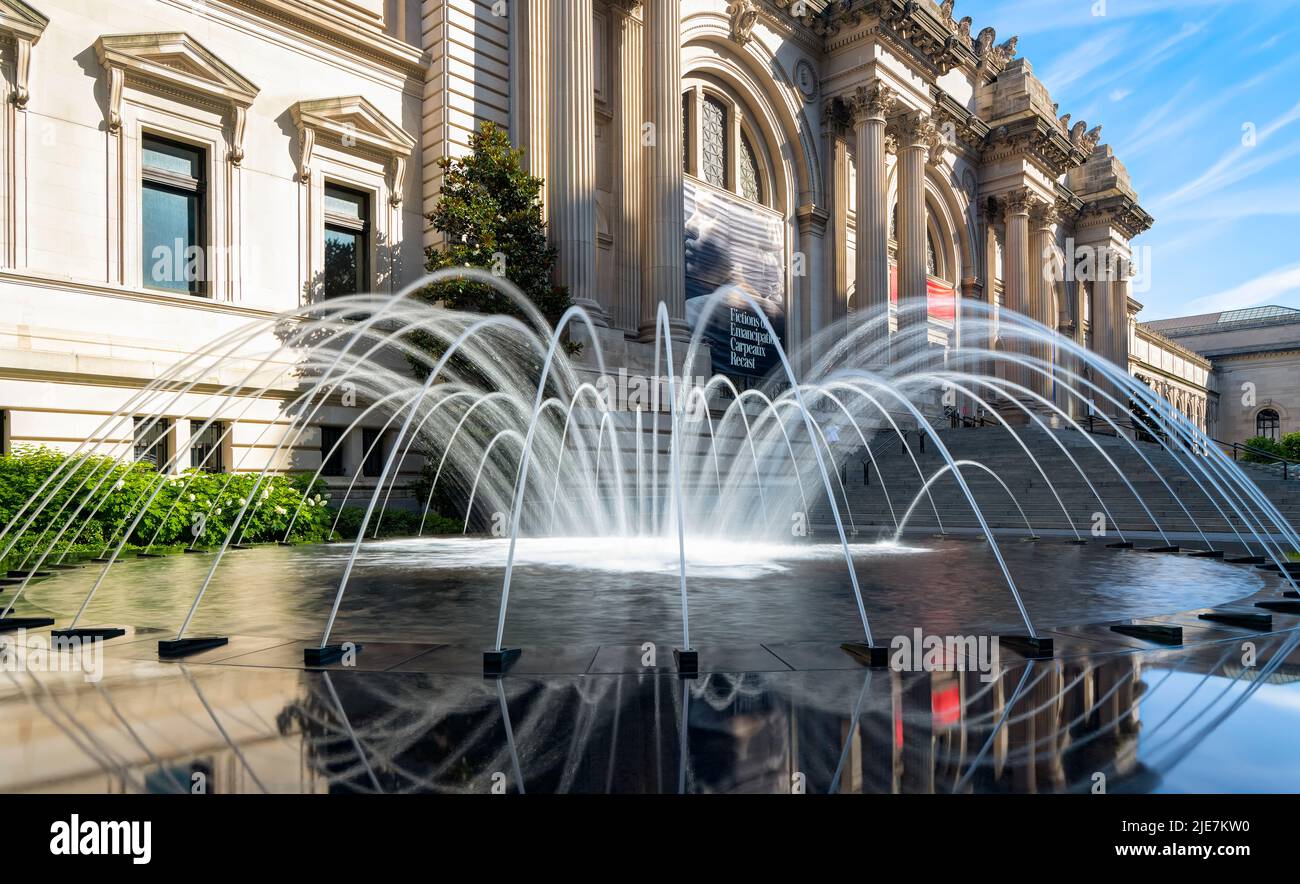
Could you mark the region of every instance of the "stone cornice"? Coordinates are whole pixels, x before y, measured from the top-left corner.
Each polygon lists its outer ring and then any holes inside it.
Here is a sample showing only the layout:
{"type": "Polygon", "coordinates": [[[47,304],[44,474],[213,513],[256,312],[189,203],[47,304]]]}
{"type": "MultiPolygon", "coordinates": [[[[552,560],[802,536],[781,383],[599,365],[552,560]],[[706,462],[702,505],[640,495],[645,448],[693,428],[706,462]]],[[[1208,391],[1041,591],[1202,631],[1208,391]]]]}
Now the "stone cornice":
{"type": "Polygon", "coordinates": [[[1076,222],[1083,208],[1083,201],[1066,186],[1058,182],[1054,182],[1055,208],[1061,221],[1071,223],[1076,222]]]}
{"type": "Polygon", "coordinates": [[[952,1],[947,0],[938,8],[917,0],[833,0],[821,17],[820,28],[830,49],[849,44],[866,35],[877,35],[895,49],[912,58],[931,73],[941,75],[961,65],[975,70],[979,62],[970,33],[970,18],[964,18],[959,22],[952,19],[952,1]]]}
{"type": "Polygon", "coordinates": [[[982,149],[989,133],[989,126],[979,116],[965,108],[959,101],[938,86],[932,88],[932,96],[934,101],[933,116],[941,131],[951,132],[955,146],[959,146],[969,152],[976,153],[982,149]]]}
{"type": "Polygon", "coordinates": [[[1127,239],[1132,239],[1152,226],[1154,219],[1131,197],[1122,192],[1084,200],[1078,221],[1078,226],[1087,226],[1099,223],[1105,223],[1119,231],[1127,239]]]}
{"type": "MultiPolygon", "coordinates": [[[[376,26],[367,26],[357,19],[325,7],[317,0],[204,0],[204,4],[214,10],[219,9],[256,22],[271,22],[284,31],[300,34],[410,76],[422,77],[428,61],[423,50],[387,34],[376,26]]],[[[179,0],[168,0],[192,8],[196,4],[179,0]]]]}
{"type": "Polygon", "coordinates": [[[0,0],[0,33],[7,33],[16,38],[26,39],[32,44],[38,42],[50,20],[37,10],[20,0],[0,0]]]}
{"type": "Polygon", "coordinates": [[[0,34],[7,34],[13,41],[15,46],[14,69],[14,89],[10,99],[19,110],[25,110],[30,97],[29,84],[31,53],[32,48],[39,40],[49,22],[48,18],[38,11],[20,0],[0,0],[0,34]]]}
{"type": "Polygon", "coordinates": [[[247,111],[259,92],[258,87],[185,32],[101,36],[95,43],[96,54],[108,77],[107,127],[113,134],[121,129],[123,90],[128,82],[170,92],[194,100],[205,101],[230,112],[233,118],[233,135],[228,159],[237,166],[243,159],[242,147],[247,111]]]}
{"type": "Polygon", "coordinates": [[[1020,156],[1031,160],[1053,178],[1064,174],[1071,168],[1081,165],[1086,161],[1088,154],[1071,142],[1055,121],[1035,112],[990,128],[981,151],[986,161],[996,161],[1020,156]]]}
{"type": "Polygon", "coordinates": [[[328,138],[331,144],[342,146],[345,150],[366,152],[381,158],[389,165],[392,177],[390,199],[394,206],[400,204],[406,162],[415,145],[415,139],[360,95],[297,102],[292,106],[291,113],[300,138],[300,177],[304,182],[310,180],[313,151],[319,139],[328,138]]]}

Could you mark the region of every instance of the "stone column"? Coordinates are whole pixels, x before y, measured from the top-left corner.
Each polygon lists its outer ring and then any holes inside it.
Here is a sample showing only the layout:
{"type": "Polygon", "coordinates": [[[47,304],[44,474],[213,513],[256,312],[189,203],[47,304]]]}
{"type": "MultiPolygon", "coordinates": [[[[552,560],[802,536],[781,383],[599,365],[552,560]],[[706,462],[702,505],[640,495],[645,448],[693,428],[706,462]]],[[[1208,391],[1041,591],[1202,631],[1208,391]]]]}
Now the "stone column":
{"type": "Polygon", "coordinates": [[[889,277],[888,244],[889,229],[888,194],[885,159],[885,120],[895,105],[895,95],[883,84],[878,81],[859,87],[852,98],[856,145],[855,159],[856,171],[855,291],[853,327],[869,329],[861,338],[863,350],[871,354],[870,363],[877,366],[889,362],[889,277]]]}
{"type": "MultiPolygon", "coordinates": [[[[1115,344],[1113,283],[1106,269],[1106,251],[1100,247],[1097,252],[1096,270],[1091,293],[1092,323],[1091,328],[1091,349],[1104,359],[1113,362],[1115,344]]],[[[1099,392],[1091,391],[1095,402],[1095,411],[1111,414],[1115,412],[1114,406],[1099,392]]],[[[1113,387],[1098,373],[1092,380],[1102,391],[1113,394],[1113,387]]]]}
{"type": "Polygon", "coordinates": [[[635,0],[622,0],[614,5],[620,15],[618,51],[618,84],[615,90],[617,123],[616,130],[620,157],[617,201],[619,209],[615,220],[617,257],[616,281],[617,287],[614,324],[625,331],[636,332],[640,326],[642,279],[642,204],[643,168],[642,128],[644,123],[643,104],[644,85],[642,76],[644,61],[643,30],[641,21],[633,14],[640,3],[635,0]]]}
{"type": "Polygon", "coordinates": [[[645,116],[652,128],[653,144],[646,147],[644,205],[645,211],[640,330],[642,340],[654,340],[658,303],[666,303],[674,333],[685,338],[689,331],[685,322],[683,164],[682,160],[681,71],[680,40],[681,13],[680,2],[658,0],[644,4],[643,11],[645,34],[645,116]]]}
{"type": "MultiPolygon", "coordinates": [[[[1031,198],[1029,190],[1023,187],[1014,189],[1004,196],[1006,236],[1003,266],[1003,293],[1005,309],[1023,315],[1029,315],[1028,294],[1028,220],[1031,198]]],[[[1000,323],[1000,336],[1002,340],[1002,349],[1017,356],[1027,355],[1028,349],[1025,339],[1015,330],[1008,331],[1005,323],[1000,323]]],[[[1006,377],[1013,382],[1027,386],[1032,372],[1018,366],[1009,366],[1006,377]]],[[[1011,317],[1011,323],[1016,323],[1018,317],[1011,317]]]]}
{"type": "MultiPolygon", "coordinates": [[[[522,96],[518,106],[521,131],[517,139],[525,152],[524,160],[525,168],[530,175],[549,181],[547,141],[550,133],[549,108],[548,104],[550,52],[548,41],[550,9],[550,0],[524,0],[519,9],[522,65],[522,96]]],[[[547,211],[548,187],[543,187],[541,194],[543,218],[549,217],[547,211]]]]}
{"type": "MultiPolygon", "coordinates": [[[[1127,276],[1127,258],[1118,258],[1117,263],[1117,273],[1112,285],[1112,293],[1115,301],[1116,321],[1114,351],[1114,360],[1125,376],[1130,375],[1129,356],[1129,333],[1128,292],[1129,284],[1127,276]]],[[[1129,394],[1120,388],[1115,392],[1120,401],[1121,413],[1129,398],[1129,394]]]]}
{"type": "MultiPolygon", "coordinates": [[[[1055,208],[1051,204],[1036,202],[1031,206],[1029,217],[1029,293],[1030,317],[1050,329],[1056,329],[1057,317],[1053,316],[1052,294],[1054,261],[1052,251],[1053,239],[1053,226],[1057,219],[1055,208]]],[[[1048,339],[1034,344],[1028,349],[1032,355],[1050,365],[1053,359],[1053,343],[1048,339]]],[[[1046,375],[1031,376],[1031,389],[1048,398],[1051,393],[1051,381],[1046,375]]]]}
{"type": "Polygon", "coordinates": [[[837,322],[847,315],[847,303],[849,272],[847,243],[850,166],[848,143],[845,136],[849,114],[848,106],[842,100],[836,99],[827,102],[824,109],[822,134],[826,150],[827,183],[826,188],[830,235],[824,239],[829,281],[829,304],[828,321],[837,322]]]}
{"type": "Polygon", "coordinates": [[[801,315],[803,319],[800,340],[800,372],[806,372],[826,350],[826,339],[817,337],[830,325],[830,319],[823,260],[825,235],[829,216],[827,212],[813,205],[806,205],[799,208],[797,213],[804,274],[800,281],[801,315]]]}
{"type": "MultiPolygon", "coordinates": [[[[899,167],[898,181],[899,203],[897,238],[898,242],[898,291],[897,332],[893,356],[894,361],[902,362],[916,353],[927,351],[928,313],[926,212],[924,194],[925,168],[935,129],[927,116],[918,112],[910,112],[904,116],[897,126],[899,167]]],[[[921,370],[924,366],[923,361],[909,364],[909,370],[921,370]]]]}
{"type": "Polygon", "coordinates": [[[607,324],[596,297],[596,242],[593,0],[569,0],[552,5],[551,25],[552,89],[549,207],[551,243],[557,249],[556,284],[567,286],[574,303],[585,308],[596,325],[607,324]]]}

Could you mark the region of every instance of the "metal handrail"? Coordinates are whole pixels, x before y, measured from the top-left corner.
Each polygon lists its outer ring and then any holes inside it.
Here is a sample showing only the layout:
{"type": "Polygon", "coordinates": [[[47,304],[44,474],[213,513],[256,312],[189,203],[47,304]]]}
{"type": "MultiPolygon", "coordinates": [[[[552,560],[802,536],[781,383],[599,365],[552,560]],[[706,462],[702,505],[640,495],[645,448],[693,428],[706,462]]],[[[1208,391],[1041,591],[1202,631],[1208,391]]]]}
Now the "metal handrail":
{"type": "Polygon", "coordinates": [[[1290,467],[1300,466],[1300,462],[1292,461],[1285,457],[1238,442],[1227,442],[1213,438],[1211,441],[1231,451],[1234,461],[1238,460],[1239,452],[1245,452],[1266,459],[1265,463],[1282,463],[1283,480],[1289,479],[1290,467]]]}

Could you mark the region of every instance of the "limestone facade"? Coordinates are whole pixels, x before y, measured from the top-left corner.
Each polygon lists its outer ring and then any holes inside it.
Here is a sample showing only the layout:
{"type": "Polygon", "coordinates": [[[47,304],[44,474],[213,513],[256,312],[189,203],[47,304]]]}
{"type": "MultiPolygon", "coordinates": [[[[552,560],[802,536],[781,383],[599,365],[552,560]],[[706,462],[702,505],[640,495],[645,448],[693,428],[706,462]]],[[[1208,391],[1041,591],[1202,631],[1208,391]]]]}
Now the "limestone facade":
{"type": "Polygon", "coordinates": [[[1300,310],[1276,306],[1259,306],[1148,322],[1139,328],[1142,334],[1153,334],[1194,353],[1209,366],[1208,392],[1210,415],[1206,428],[1210,436],[1228,443],[1239,442],[1262,435],[1277,439],[1288,433],[1300,432],[1300,387],[1295,380],[1300,376],[1300,310]]]}
{"type": "MultiPolygon", "coordinates": [[[[440,188],[439,158],[464,154],[470,133],[485,119],[507,128],[534,172],[546,179],[545,212],[559,257],[557,277],[596,318],[609,365],[648,367],[660,301],[676,337],[688,334],[691,248],[701,204],[726,206],[764,236],[764,297],[780,307],[787,349],[800,349],[832,321],[886,315],[889,334],[924,325],[933,359],[960,345],[981,307],[1024,312],[1055,333],[1127,366],[1131,344],[1131,240],[1151,224],[1120,160],[1092,126],[1057,106],[1016,44],[955,10],[950,0],[157,0],[0,0],[0,157],[0,397],[5,446],[38,442],[71,448],[139,387],[191,350],[242,323],[321,298],[327,187],[339,184],[365,196],[371,288],[389,291],[418,276],[434,234],[424,224],[440,188]],[[205,183],[204,291],[178,294],[148,287],[140,254],[141,142],[158,134],[201,149],[205,183]],[[928,295],[929,313],[890,305],[928,295]]],[[[236,469],[260,469],[273,443],[255,442],[283,401],[269,396],[241,412],[226,462],[236,469]]],[[[314,469],[319,463],[319,440],[308,435],[276,466],[314,469]]],[[[185,424],[212,416],[185,400],[176,406],[173,446],[187,445],[185,424]]],[[[347,446],[348,469],[361,462],[360,440],[347,446]]],[[[1061,395],[1042,379],[1028,379],[1040,395],[1061,395]]],[[[1064,362],[1051,344],[1035,354],[1064,362]]]]}

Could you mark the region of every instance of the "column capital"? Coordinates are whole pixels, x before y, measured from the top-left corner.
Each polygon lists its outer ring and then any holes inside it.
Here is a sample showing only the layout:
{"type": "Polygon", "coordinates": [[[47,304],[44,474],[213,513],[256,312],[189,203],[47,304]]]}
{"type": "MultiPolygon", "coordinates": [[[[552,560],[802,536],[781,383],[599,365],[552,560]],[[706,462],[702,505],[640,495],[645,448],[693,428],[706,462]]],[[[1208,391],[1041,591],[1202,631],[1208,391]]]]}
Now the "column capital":
{"type": "Polygon", "coordinates": [[[870,83],[858,86],[848,99],[855,123],[859,124],[869,121],[885,121],[897,105],[897,98],[893,91],[878,79],[870,83]]]}
{"type": "Polygon", "coordinates": [[[1047,232],[1061,219],[1057,208],[1054,204],[1040,201],[1035,199],[1030,208],[1029,213],[1031,229],[1041,232],[1047,232]]]}
{"type": "Polygon", "coordinates": [[[891,129],[898,142],[899,149],[932,150],[935,141],[939,136],[937,129],[928,113],[918,110],[907,110],[894,118],[891,129]]]}
{"type": "Polygon", "coordinates": [[[805,204],[797,209],[796,215],[799,225],[799,231],[801,236],[809,234],[820,237],[824,234],[831,215],[827,211],[813,204],[805,204]]]}
{"type": "Polygon", "coordinates": [[[633,14],[641,5],[641,0],[609,0],[612,6],[626,14],[633,14]]]}
{"type": "Polygon", "coordinates": [[[1034,196],[1030,189],[1022,186],[1013,188],[999,195],[998,202],[1008,218],[1015,215],[1027,215],[1034,203],[1034,196]]]}

